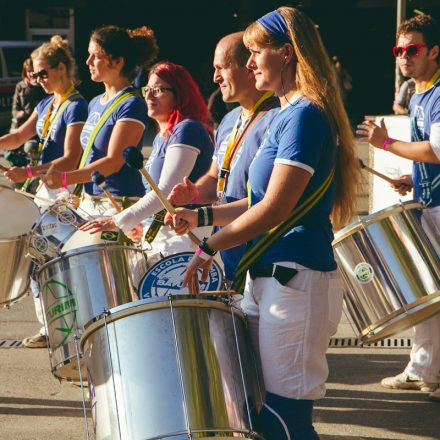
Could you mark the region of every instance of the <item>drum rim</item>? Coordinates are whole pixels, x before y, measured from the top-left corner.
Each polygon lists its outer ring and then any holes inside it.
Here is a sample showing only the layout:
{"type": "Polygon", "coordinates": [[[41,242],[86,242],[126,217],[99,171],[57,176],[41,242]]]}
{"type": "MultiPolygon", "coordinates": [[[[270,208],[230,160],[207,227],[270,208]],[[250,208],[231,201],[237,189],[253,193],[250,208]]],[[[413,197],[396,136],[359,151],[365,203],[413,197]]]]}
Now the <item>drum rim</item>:
{"type": "MultiPolygon", "coordinates": [[[[440,289],[427,295],[388,314],[383,318],[370,325],[362,330],[359,335],[360,339],[365,343],[372,343],[390,336],[395,333],[395,332],[382,334],[383,331],[390,327],[390,325],[399,323],[399,318],[403,318],[411,316],[418,312],[419,312],[419,307],[425,305],[428,307],[437,305],[440,308],[440,289]]],[[[419,323],[425,319],[423,318],[403,328],[396,330],[396,332],[403,330],[419,323]]],[[[420,310],[426,310],[426,307],[420,310]]]]}
{"type": "Polygon", "coordinates": [[[238,308],[231,304],[227,304],[219,298],[213,299],[204,298],[203,295],[168,295],[168,296],[138,300],[115,307],[109,311],[105,311],[88,322],[84,325],[84,329],[80,341],[80,350],[84,354],[84,346],[89,336],[106,325],[112,323],[125,317],[153,310],[157,310],[169,308],[170,299],[175,308],[185,307],[212,308],[212,304],[216,304],[216,308],[227,312],[231,312],[240,318],[245,322],[245,314],[238,308]]]}
{"type": "Polygon", "coordinates": [[[334,246],[344,239],[352,235],[360,230],[364,227],[388,217],[389,217],[391,212],[396,211],[396,213],[407,211],[414,209],[418,209],[423,210],[424,206],[419,202],[413,200],[393,205],[363,217],[356,221],[351,223],[335,233],[333,243],[332,241],[332,246],[334,246]]]}
{"type": "Polygon", "coordinates": [[[38,274],[49,265],[56,263],[64,259],[83,254],[93,252],[97,250],[102,251],[106,251],[109,247],[113,250],[119,248],[123,248],[127,250],[134,250],[141,253],[146,254],[143,250],[137,247],[133,246],[129,246],[118,243],[100,243],[86,246],[69,250],[65,252],[61,252],[61,254],[40,266],[38,274]]]}

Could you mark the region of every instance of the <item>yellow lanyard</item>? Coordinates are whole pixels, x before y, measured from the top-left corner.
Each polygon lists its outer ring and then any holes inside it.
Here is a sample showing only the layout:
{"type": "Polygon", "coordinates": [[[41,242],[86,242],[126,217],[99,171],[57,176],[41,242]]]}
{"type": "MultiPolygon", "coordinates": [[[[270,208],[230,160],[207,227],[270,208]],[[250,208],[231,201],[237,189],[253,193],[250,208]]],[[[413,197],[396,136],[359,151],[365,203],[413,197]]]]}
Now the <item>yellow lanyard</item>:
{"type": "Polygon", "coordinates": [[[67,90],[67,92],[62,95],[58,108],[57,112],[51,118],[55,98],[53,98],[46,113],[43,127],[41,137],[38,148],[40,154],[43,149],[45,139],[48,134],[49,129],[52,123],[60,110],[62,105],[66,99],[70,96],[75,89],[73,85],[67,90]]]}
{"type": "Polygon", "coordinates": [[[416,87],[417,94],[427,90],[431,87],[439,80],[440,76],[440,70],[439,68],[426,85],[426,86],[424,90],[420,90],[416,87]]]}
{"type": "Polygon", "coordinates": [[[218,179],[217,186],[217,193],[220,198],[222,196],[225,189],[227,175],[229,174],[230,169],[233,158],[243,137],[244,132],[249,125],[255,118],[258,113],[258,110],[265,101],[273,96],[273,92],[269,91],[264,93],[251,109],[247,120],[240,125],[240,135],[238,135],[238,128],[242,118],[243,112],[241,112],[236,121],[230,136],[226,149],[218,179]]]}

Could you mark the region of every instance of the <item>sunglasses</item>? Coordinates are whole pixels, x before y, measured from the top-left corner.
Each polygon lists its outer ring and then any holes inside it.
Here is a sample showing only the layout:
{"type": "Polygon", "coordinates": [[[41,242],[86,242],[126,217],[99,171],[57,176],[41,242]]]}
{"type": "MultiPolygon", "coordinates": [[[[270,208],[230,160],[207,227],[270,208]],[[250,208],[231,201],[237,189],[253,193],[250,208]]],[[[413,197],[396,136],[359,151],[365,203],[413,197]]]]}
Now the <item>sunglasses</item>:
{"type": "Polygon", "coordinates": [[[45,69],[43,69],[38,72],[32,72],[29,74],[32,79],[37,80],[40,78],[41,79],[47,79],[48,77],[48,71],[45,69]]]}
{"type": "Polygon", "coordinates": [[[426,47],[428,47],[424,44],[409,44],[405,46],[394,46],[393,49],[393,53],[395,58],[400,57],[402,57],[405,52],[406,52],[407,56],[410,57],[414,57],[418,55],[420,51],[421,48],[426,47]]]}
{"type": "Polygon", "coordinates": [[[172,92],[173,90],[172,88],[159,86],[155,86],[151,87],[150,86],[146,86],[141,88],[142,95],[144,98],[147,94],[151,93],[154,97],[161,95],[166,91],[168,91],[172,92]]]}

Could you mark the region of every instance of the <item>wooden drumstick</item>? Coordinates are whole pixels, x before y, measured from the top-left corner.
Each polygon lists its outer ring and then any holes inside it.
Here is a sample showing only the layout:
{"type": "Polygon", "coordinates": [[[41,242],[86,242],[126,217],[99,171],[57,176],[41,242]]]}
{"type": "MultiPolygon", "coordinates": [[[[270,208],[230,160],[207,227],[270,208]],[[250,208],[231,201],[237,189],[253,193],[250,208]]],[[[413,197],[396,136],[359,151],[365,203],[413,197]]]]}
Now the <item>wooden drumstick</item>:
{"type": "Polygon", "coordinates": [[[54,202],[54,200],[45,198],[22,190],[16,188],[14,191],[18,193],[34,199],[36,199],[49,204],[53,204],[54,202]]]}
{"type": "Polygon", "coordinates": [[[6,172],[10,169],[0,164],[0,170],[4,172],[6,172]]]}
{"type": "Polygon", "coordinates": [[[365,165],[363,161],[360,159],[359,158],[359,163],[361,168],[366,170],[367,171],[392,184],[394,184],[394,179],[391,178],[365,165]]]}
{"type": "MultiPolygon", "coordinates": [[[[175,215],[175,209],[167,199],[163,193],[158,187],[149,174],[143,166],[143,157],[141,152],[135,147],[128,147],[123,151],[124,158],[128,166],[138,170],[145,178],[151,187],[158,197],[160,201],[164,207],[170,215],[175,215]]],[[[187,234],[196,245],[200,245],[199,244],[201,240],[194,235],[191,231],[188,231],[187,234]]]]}
{"type": "Polygon", "coordinates": [[[110,192],[107,188],[105,180],[105,178],[100,172],[96,171],[94,171],[91,175],[93,182],[102,189],[106,196],[109,200],[117,212],[121,212],[123,208],[119,205],[110,192]]]}

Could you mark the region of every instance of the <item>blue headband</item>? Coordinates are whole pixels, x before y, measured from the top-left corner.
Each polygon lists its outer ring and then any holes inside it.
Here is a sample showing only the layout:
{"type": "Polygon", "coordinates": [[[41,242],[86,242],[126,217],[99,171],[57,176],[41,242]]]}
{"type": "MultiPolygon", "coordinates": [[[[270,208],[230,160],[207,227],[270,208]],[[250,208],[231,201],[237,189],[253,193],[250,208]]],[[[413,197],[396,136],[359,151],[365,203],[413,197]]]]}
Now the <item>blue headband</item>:
{"type": "Polygon", "coordinates": [[[283,42],[287,43],[291,43],[291,41],[288,30],[287,25],[284,18],[277,9],[273,11],[268,13],[256,21],[259,23],[271,34],[275,36],[283,42]]]}

